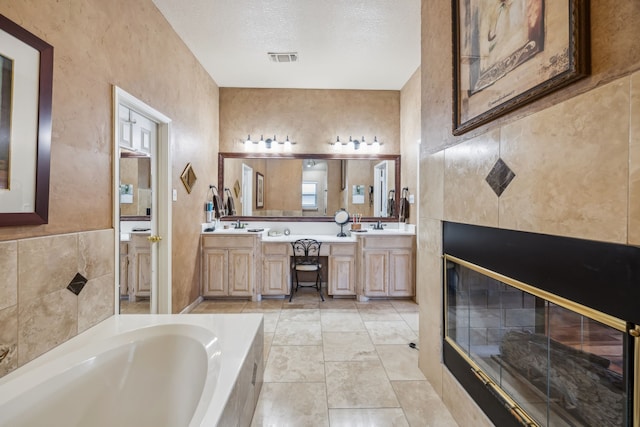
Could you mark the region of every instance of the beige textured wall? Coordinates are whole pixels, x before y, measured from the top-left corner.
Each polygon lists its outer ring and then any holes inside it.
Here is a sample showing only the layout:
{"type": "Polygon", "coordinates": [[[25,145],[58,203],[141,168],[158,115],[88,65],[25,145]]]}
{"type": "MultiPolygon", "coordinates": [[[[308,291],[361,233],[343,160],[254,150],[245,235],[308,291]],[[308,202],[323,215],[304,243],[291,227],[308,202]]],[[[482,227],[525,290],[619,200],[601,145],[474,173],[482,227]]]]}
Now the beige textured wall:
{"type": "Polygon", "coordinates": [[[351,136],[359,139],[364,135],[366,139],[376,137],[385,144],[381,148],[381,154],[400,154],[400,92],[394,91],[327,90],[270,89],[220,88],[220,152],[240,152],[245,150],[240,143],[249,133],[254,140],[262,135],[266,138],[275,135],[280,139],[288,135],[291,140],[297,142],[292,148],[293,153],[332,153],[329,143],[339,135],[342,140],[351,136]]]}
{"type": "Polygon", "coordinates": [[[419,147],[418,142],[421,137],[421,70],[418,68],[401,90],[400,107],[401,141],[401,156],[402,160],[401,169],[401,188],[408,187],[409,193],[414,195],[415,203],[410,206],[408,223],[413,224],[417,224],[418,212],[419,187],[418,178],[419,154],[419,147]]]}
{"type": "MultiPolygon", "coordinates": [[[[110,274],[110,287],[114,286],[113,234],[112,119],[112,85],[117,85],[172,119],[171,150],[173,158],[172,171],[173,187],[178,190],[178,201],[173,203],[173,311],[178,312],[199,296],[198,236],[209,182],[215,182],[218,145],[218,88],[178,37],[150,0],[131,2],[120,0],[93,0],[56,2],[0,0],[0,12],[54,46],[54,65],[49,225],[0,228],[0,241],[17,248],[30,245],[36,236],[58,241],[57,236],[83,235],[95,229],[111,235],[103,245],[91,246],[92,253],[110,274]],[[188,196],[178,177],[188,162],[193,163],[198,179],[193,192],[188,196]]],[[[55,337],[36,351],[28,350],[18,359],[22,361],[71,337],[84,327],[79,324],[62,332],[56,329],[62,326],[51,318],[78,318],[79,313],[102,313],[105,303],[113,314],[113,290],[102,294],[98,300],[80,295],[76,303],[63,304],[50,314],[46,306],[18,299],[20,304],[0,308],[0,347],[6,341],[4,335],[18,330],[20,334],[38,333],[55,337]]],[[[53,261],[59,254],[52,246],[46,253],[29,258],[19,257],[19,269],[29,270],[37,266],[43,277],[56,277],[57,267],[54,262],[42,262],[48,257],[53,261]]],[[[0,274],[0,301],[8,301],[5,295],[21,294],[28,284],[19,273],[14,279],[10,275],[0,274]]],[[[66,270],[52,286],[68,300],[64,289],[73,276],[66,270]]]]}
{"type": "Polygon", "coordinates": [[[640,243],[640,135],[640,72],[640,49],[637,44],[640,22],[640,3],[632,0],[591,2],[592,74],[586,79],[460,137],[451,135],[451,68],[441,64],[451,64],[451,3],[447,0],[422,0],[422,63],[421,67],[422,141],[420,152],[420,183],[421,187],[417,270],[420,304],[420,367],[451,410],[460,425],[492,425],[441,364],[442,296],[441,221],[445,220],[551,234],[630,244],[640,243]],[[514,170],[516,177],[499,199],[483,180],[499,156],[514,170]]]}

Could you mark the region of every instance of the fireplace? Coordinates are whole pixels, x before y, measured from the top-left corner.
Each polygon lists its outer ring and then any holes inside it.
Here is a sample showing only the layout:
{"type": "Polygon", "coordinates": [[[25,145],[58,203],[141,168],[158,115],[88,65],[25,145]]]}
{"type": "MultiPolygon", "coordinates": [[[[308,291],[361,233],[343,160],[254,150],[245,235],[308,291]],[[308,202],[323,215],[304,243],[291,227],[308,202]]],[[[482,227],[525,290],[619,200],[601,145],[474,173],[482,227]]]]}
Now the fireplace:
{"type": "Polygon", "coordinates": [[[445,222],[443,229],[444,267],[444,363],[494,423],[500,426],[640,426],[638,395],[640,299],[640,249],[635,247],[445,222]]]}

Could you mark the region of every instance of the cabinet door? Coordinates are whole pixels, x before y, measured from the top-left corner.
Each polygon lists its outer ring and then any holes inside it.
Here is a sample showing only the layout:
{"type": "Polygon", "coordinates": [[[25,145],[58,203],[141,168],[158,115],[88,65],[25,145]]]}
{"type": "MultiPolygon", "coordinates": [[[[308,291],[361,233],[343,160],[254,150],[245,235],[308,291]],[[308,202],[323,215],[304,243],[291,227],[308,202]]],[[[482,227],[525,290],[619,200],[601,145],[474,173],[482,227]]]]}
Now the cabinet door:
{"type": "Polygon", "coordinates": [[[151,248],[149,247],[143,249],[137,248],[136,255],[136,265],[135,272],[137,280],[137,296],[150,296],[151,286],[151,248]]]}
{"type": "Polygon", "coordinates": [[[412,253],[410,250],[392,250],[389,254],[390,273],[389,288],[389,296],[413,296],[415,293],[414,289],[412,253]]]}
{"type": "Polygon", "coordinates": [[[125,297],[128,293],[128,268],[129,263],[128,254],[128,246],[127,242],[120,242],[120,278],[119,276],[120,284],[120,295],[125,297]]]}
{"type": "Polygon", "coordinates": [[[224,249],[207,248],[203,250],[202,269],[202,296],[227,296],[228,284],[228,272],[227,268],[228,258],[228,251],[224,249]]]}
{"type": "Polygon", "coordinates": [[[387,296],[389,276],[388,265],[388,251],[382,250],[367,250],[363,252],[364,261],[363,276],[363,282],[364,294],[367,296],[387,296]]]}
{"type": "Polygon", "coordinates": [[[328,295],[355,295],[355,260],[353,256],[331,256],[329,259],[328,295]]]}
{"type": "Polygon", "coordinates": [[[276,256],[269,256],[264,258],[263,263],[262,288],[262,295],[286,295],[289,291],[289,268],[288,257],[276,256]]]}
{"type": "Polygon", "coordinates": [[[249,249],[234,249],[229,250],[228,261],[228,295],[233,296],[251,296],[252,294],[254,276],[253,271],[254,266],[253,263],[253,250],[249,249]]]}

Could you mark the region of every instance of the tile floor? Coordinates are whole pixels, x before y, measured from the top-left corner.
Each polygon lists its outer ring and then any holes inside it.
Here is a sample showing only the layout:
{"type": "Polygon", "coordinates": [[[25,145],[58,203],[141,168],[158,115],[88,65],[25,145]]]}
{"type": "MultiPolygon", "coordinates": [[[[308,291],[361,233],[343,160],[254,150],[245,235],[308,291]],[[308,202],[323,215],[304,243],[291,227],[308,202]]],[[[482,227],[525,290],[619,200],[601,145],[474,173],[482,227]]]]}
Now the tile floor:
{"type": "Polygon", "coordinates": [[[351,299],[333,299],[329,297],[322,303],[314,290],[300,290],[291,303],[282,299],[267,299],[260,302],[233,300],[205,300],[194,309],[192,313],[233,312],[260,312],[264,314],[265,350],[265,364],[264,383],[251,426],[312,426],[352,427],[361,426],[429,426],[446,427],[458,426],[440,399],[418,368],[418,351],[409,347],[410,342],[418,343],[418,307],[414,302],[406,300],[379,300],[361,303],[351,299]]]}

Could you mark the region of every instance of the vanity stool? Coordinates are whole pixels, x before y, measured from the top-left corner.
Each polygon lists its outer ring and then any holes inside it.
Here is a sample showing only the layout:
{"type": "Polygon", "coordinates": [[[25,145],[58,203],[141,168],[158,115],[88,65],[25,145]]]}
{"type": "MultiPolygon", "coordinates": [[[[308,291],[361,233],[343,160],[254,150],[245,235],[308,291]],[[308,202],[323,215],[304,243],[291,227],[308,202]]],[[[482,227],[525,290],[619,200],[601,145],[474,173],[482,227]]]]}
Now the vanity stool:
{"type": "MultiPolygon", "coordinates": [[[[313,239],[299,239],[291,243],[293,251],[293,261],[291,265],[292,270],[294,270],[296,283],[295,292],[300,287],[315,287],[324,302],[324,298],[321,289],[322,281],[320,257],[320,248],[322,243],[313,239]],[[298,272],[311,272],[316,271],[316,277],[315,284],[311,285],[300,285],[298,276],[298,272]]],[[[294,275],[292,275],[290,297],[289,302],[291,302],[294,293],[293,282],[294,275]]]]}

